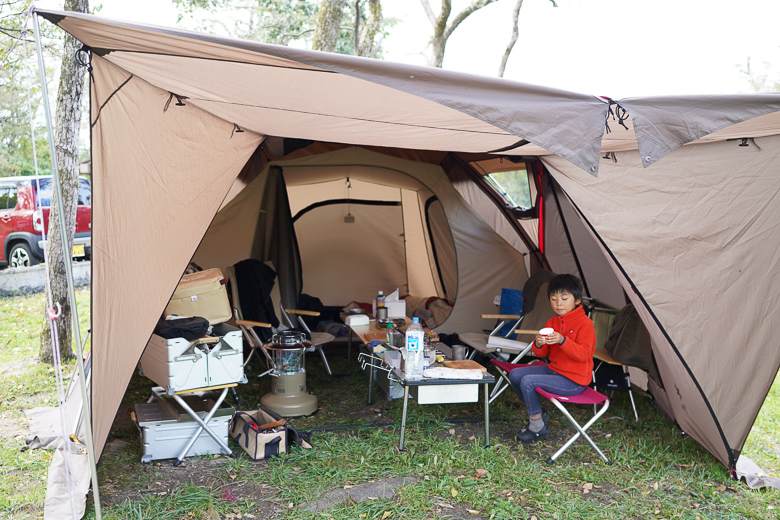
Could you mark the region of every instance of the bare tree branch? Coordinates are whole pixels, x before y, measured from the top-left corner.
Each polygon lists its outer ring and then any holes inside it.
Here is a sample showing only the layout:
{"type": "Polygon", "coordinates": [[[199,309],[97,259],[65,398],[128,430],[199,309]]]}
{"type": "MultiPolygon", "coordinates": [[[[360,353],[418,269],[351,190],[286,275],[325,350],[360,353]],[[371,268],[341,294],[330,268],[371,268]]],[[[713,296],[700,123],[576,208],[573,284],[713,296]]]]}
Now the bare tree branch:
{"type": "Polygon", "coordinates": [[[498,77],[503,77],[508,59],[519,36],[519,13],[523,3],[523,0],[518,0],[513,11],[513,19],[512,34],[509,42],[502,57],[498,72],[498,77]]]}
{"type": "Polygon", "coordinates": [[[445,38],[449,38],[453,31],[469,16],[478,10],[498,0],[475,0],[472,4],[459,13],[448,26],[445,32],[445,38]]]}
{"type": "Polygon", "coordinates": [[[423,8],[431,24],[431,25],[435,27],[437,22],[437,18],[432,9],[428,1],[429,0],[420,0],[423,8]]]}

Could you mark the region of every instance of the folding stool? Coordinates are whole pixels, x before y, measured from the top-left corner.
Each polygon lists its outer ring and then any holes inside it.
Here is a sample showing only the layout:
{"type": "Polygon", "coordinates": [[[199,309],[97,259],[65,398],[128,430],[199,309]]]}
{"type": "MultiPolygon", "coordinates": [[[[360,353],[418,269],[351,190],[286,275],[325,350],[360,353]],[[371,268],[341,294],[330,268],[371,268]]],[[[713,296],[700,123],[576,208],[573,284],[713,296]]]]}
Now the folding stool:
{"type": "MultiPolygon", "coordinates": [[[[551,464],[582,435],[607,464],[612,464],[585,431],[593,424],[607,411],[610,401],[608,397],[587,386],[580,394],[573,396],[563,396],[550,393],[538,388],[535,389],[538,394],[552,402],[562,413],[577,431],[547,462],[551,464]],[[584,426],[580,426],[561,403],[586,404],[595,406],[603,403],[603,405],[584,426]]],[[[500,374],[509,384],[508,374],[514,369],[540,363],[541,361],[529,364],[517,364],[492,360],[490,361],[499,368],[500,374]]]]}
{"type": "Polygon", "coordinates": [[[608,397],[596,391],[589,387],[586,387],[580,394],[573,396],[564,396],[553,394],[539,388],[534,389],[538,394],[552,402],[562,413],[577,431],[556,453],[547,460],[547,464],[551,464],[581,436],[585,438],[591,446],[608,465],[612,463],[597,446],[593,440],[587,435],[586,430],[591,426],[607,411],[610,401],[608,397]],[[565,408],[562,403],[567,403],[593,405],[598,405],[603,403],[603,405],[585,425],[581,426],[577,422],[565,408]]]}

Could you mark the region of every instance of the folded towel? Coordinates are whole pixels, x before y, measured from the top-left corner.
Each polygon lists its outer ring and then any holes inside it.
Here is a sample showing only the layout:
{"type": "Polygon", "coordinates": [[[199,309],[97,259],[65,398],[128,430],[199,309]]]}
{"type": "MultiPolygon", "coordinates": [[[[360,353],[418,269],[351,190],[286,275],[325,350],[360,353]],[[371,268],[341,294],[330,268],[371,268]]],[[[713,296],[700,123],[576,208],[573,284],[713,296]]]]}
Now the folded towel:
{"type": "Polygon", "coordinates": [[[455,369],[444,367],[434,367],[424,370],[423,371],[423,376],[427,378],[440,379],[482,379],[483,375],[482,371],[478,369],[455,369]]]}

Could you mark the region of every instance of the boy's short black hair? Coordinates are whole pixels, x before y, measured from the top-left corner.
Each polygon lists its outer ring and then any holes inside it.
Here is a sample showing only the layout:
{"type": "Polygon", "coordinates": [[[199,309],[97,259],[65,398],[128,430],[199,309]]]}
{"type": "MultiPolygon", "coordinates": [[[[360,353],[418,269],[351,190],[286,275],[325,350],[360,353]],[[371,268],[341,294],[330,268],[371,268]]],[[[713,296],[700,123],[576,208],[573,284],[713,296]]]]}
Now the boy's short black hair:
{"type": "Polygon", "coordinates": [[[573,295],[576,300],[582,300],[583,287],[579,278],[570,274],[560,274],[552,278],[549,283],[547,292],[549,297],[556,293],[567,292],[573,295]]]}

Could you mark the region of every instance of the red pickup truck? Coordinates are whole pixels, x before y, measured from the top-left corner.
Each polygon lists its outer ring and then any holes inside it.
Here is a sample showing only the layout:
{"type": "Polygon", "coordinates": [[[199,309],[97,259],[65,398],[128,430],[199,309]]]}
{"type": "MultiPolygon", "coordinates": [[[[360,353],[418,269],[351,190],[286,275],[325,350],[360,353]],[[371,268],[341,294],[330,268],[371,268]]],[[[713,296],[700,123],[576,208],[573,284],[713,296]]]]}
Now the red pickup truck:
{"type": "MultiPolygon", "coordinates": [[[[0,177],[0,266],[22,267],[35,265],[44,260],[43,245],[43,233],[49,233],[49,216],[52,193],[52,176],[41,176],[36,183],[35,177],[0,177]]],[[[91,185],[89,179],[79,177],[78,202],[73,257],[78,258],[89,258],[91,251],[91,185]]]]}

